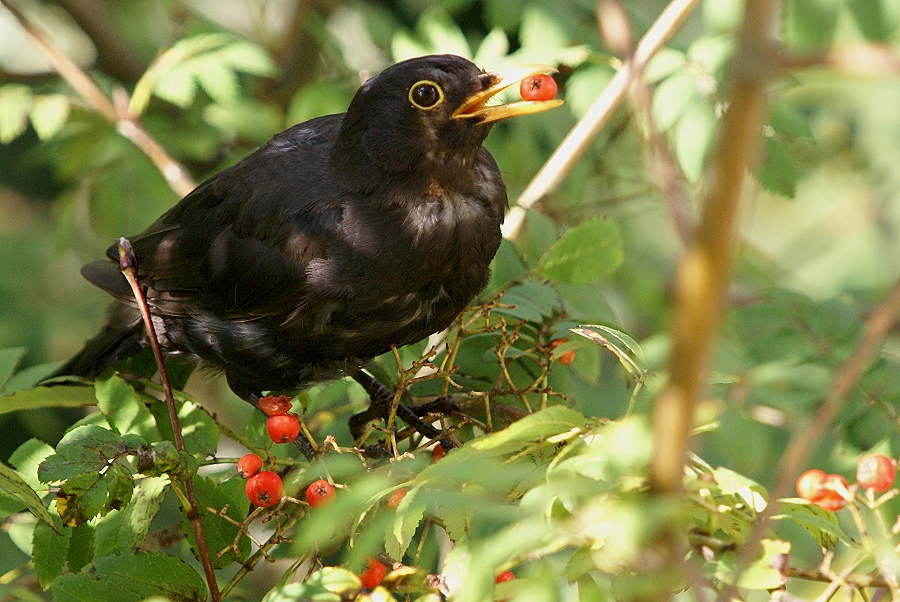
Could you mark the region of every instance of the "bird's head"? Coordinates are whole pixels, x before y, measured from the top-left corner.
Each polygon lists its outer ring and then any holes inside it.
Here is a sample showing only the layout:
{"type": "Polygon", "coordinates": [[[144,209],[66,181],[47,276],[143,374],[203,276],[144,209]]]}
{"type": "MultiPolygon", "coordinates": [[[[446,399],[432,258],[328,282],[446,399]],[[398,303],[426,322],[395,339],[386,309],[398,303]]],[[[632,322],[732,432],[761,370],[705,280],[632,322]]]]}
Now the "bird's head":
{"type": "Polygon", "coordinates": [[[433,55],[408,60],[392,65],[363,84],[357,92],[346,113],[334,152],[337,167],[356,171],[365,170],[374,177],[402,178],[406,181],[430,179],[436,175],[460,173],[472,167],[479,150],[493,123],[506,118],[544,111],[562,104],[561,100],[523,101],[497,105],[486,104],[495,94],[529,76],[552,71],[550,67],[534,65],[514,68],[495,73],[484,72],[469,60],[453,55],[433,55]]]}

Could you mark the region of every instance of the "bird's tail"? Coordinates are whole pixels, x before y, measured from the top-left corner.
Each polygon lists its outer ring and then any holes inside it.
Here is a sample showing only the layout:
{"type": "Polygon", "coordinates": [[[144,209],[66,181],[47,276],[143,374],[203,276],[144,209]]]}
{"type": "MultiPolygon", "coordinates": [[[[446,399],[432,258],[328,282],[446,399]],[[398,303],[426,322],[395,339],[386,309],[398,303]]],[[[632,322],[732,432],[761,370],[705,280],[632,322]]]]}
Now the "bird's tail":
{"type": "Polygon", "coordinates": [[[100,375],[116,362],[136,354],[143,348],[145,339],[142,321],[138,309],[116,302],[111,310],[108,321],[99,334],[86,342],[82,350],[54,372],[53,376],[72,376],[95,377],[100,375]]]}

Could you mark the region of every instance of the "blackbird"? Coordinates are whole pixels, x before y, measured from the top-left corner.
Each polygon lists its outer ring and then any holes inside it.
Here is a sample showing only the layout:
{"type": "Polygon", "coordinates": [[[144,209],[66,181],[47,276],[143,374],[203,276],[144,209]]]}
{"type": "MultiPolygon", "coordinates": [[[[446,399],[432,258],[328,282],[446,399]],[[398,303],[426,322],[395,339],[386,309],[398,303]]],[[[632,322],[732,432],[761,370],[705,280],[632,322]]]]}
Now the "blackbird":
{"type": "MultiPolygon", "coordinates": [[[[447,327],[489,281],[489,265],[501,241],[500,227],[507,204],[506,189],[495,161],[482,145],[494,121],[557,107],[562,101],[524,101],[487,107],[486,102],[499,91],[531,75],[549,71],[547,67],[527,66],[488,74],[466,59],[451,55],[434,55],[399,62],[366,81],[358,90],[345,113],[316,118],[282,132],[231,167],[206,180],[142,232],[129,238],[137,260],[137,278],[146,293],[162,350],[224,373],[233,392],[252,403],[266,390],[292,391],[321,380],[351,375],[384,405],[387,390],[362,370],[368,361],[393,347],[413,343],[447,327]]],[[[130,287],[120,271],[117,246],[111,246],[106,259],[84,265],[81,275],[116,299],[104,329],[55,374],[93,377],[149,345],[130,287]]],[[[436,429],[417,426],[433,438],[436,429]]],[[[400,418],[415,423],[407,411],[400,418]]]]}

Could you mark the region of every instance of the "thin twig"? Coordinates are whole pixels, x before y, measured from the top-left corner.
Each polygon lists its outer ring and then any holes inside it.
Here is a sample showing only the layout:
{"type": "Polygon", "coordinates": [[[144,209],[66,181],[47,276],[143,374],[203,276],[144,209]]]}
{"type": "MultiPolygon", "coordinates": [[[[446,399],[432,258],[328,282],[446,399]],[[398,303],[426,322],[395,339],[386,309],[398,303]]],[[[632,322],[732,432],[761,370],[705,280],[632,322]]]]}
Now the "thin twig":
{"type": "MultiPolygon", "coordinates": [[[[157,364],[173,429],[176,448],[180,451],[186,451],[179,419],[160,346],[146,299],[136,277],[136,259],[129,241],[125,238],[120,238],[118,245],[121,270],[132,289],[148,334],[149,341],[157,364]]],[[[200,520],[192,480],[189,478],[184,480],[188,506],[186,510],[197,544],[197,554],[204,570],[213,602],[222,602],[200,520]]]]}
{"type": "Polygon", "coordinates": [[[640,72],[649,60],[676,31],[700,0],[672,0],[638,44],[631,60],[625,62],[601,94],[567,136],[522,193],[517,202],[507,215],[502,228],[504,237],[511,240],[516,238],[524,222],[525,210],[557,187],[598,134],[602,127],[626,96],[636,73],[640,72]]]}
{"type": "Polygon", "coordinates": [[[163,147],[141,127],[139,123],[117,107],[115,103],[100,89],[90,76],[56,46],[45,32],[32,22],[9,0],[0,0],[1,4],[10,12],[50,65],[88,104],[94,110],[116,127],[117,131],[132,142],[148,156],[175,192],[183,197],[197,186],[185,169],[167,153],[163,147]]]}

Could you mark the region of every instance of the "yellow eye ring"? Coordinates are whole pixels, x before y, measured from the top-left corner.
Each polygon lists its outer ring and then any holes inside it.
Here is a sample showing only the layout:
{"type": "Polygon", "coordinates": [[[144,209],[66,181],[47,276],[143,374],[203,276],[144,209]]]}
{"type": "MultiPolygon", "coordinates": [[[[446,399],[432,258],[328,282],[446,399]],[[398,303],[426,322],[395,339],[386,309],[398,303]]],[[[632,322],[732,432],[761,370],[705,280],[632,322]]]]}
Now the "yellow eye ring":
{"type": "Polygon", "coordinates": [[[424,110],[430,110],[440,105],[444,98],[444,94],[442,89],[436,82],[429,80],[420,80],[410,87],[408,97],[411,104],[417,108],[424,110]]]}

